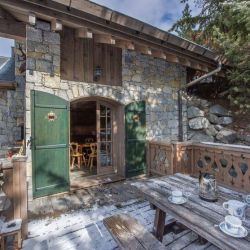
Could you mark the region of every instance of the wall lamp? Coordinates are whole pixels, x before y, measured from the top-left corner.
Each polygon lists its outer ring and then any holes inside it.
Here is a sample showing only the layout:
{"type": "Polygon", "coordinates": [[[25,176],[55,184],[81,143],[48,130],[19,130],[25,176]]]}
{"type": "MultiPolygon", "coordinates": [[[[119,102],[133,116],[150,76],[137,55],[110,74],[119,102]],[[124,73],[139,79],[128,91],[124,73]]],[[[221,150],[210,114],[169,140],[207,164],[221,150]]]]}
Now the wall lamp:
{"type": "Polygon", "coordinates": [[[95,67],[94,74],[94,79],[95,81],[99,81],[99,80],[102,75],[102,72],[103,70],[99,65],[95,67]]]}

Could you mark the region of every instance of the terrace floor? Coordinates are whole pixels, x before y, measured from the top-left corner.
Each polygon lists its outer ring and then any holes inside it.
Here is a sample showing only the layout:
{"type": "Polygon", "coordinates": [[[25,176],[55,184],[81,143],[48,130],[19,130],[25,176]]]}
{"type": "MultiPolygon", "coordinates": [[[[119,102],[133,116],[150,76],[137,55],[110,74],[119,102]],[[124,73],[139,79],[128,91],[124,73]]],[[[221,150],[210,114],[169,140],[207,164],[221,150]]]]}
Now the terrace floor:
{"type": "MultiPolygon", "coordinates": [[[[143,199],[136,188],[130,185],[133,180],[130,180],[82,190],[78,190],[71,194],[55,196],[38,200],[38,198],[29,211],[30,217],[28,228],[29,232],[28,239],[23,242],[23,250],[55,250],[112,250],[119,248],[103,224],[103,219],[114,214],[121,213],[127,213],[135,218],[151,232],[153,227],[153,223],[155,211],[150,206],[148,202],[143,199]]],[[[187,229],[177,227],[177,231],[173,227],[173,231],[169,231],[164,237],[163,242],[169,249],[178,250],[183,249],[187,250],[194,249],[209,249],[212,247],[209,242],[203,245],[198,242],[198,235],[187,229]]],[[[171,219],[167,216],[166,220],[171,219]]]]}
{"type": "Polygon", "coordinates": [[[118,207],[122,206],[122,204],[132,200],[143,200],[136,187],[130,185],[133,180],[125,180],[127,181],[122,181],[81,189],[75,190],[68,193],[51,196],[35,199],[29,202],[28,207],[28,215],[30,220],[35,219],[43,218],[48,216],[51,217],[56,217],[63,213],[67,212],[71,212],[80,209],[89,209],[93,208],[106,206],[110,205],[114,205],[118,207]]]}

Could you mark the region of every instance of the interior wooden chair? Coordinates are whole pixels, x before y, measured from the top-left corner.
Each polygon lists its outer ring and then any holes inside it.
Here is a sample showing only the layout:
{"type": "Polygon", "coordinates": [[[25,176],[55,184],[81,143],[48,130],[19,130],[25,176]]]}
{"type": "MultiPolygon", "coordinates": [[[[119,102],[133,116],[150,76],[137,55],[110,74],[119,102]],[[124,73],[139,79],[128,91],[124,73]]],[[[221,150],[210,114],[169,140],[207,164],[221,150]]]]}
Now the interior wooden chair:
{"type": "Polygon", "coordinates": [[[94,142],[94,139],[90,137],[85,139],[85,143],[90,143],[94,142]]]}
{"type": "Polygon", "coordinates": [[[83,159],[83,155],[84,154],[80,153],[79,148],[79,144],[77,143],[72,142],[71,144],[70,142],[70,149],[71,165],[71,171],[74,167],[74,164],[77,159],[77,167],[80,169],[81,168],[82,160],[84,161],[83,159]]]}
{"type": "Polygon", "coordinates": [[[90,171],[93,167],[93,163],[94,159],[97,159],[97,144],[95,143],[91,143],[90,146],[91,153],[89,154],[88,165],[90,167],[90,171]]]}
{"type": "Polygon", "coordinates": [[[87,161],[85,155],[86,157],[86,153],[84,149],[84,147],[85,149],[84,144],[78,144],[79,146],[78,152],[81,154],[82,154],[82,159],[84,167],[85,166],[87,166],[87,161]]]}

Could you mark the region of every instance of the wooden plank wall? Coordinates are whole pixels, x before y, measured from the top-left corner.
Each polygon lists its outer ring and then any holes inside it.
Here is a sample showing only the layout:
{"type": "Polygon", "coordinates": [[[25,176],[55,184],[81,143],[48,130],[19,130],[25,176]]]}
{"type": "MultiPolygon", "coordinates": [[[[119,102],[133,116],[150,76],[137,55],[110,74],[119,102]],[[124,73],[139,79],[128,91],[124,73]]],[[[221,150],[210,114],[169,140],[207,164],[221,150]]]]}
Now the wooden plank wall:
{"type": "Polygon", "coordinates": [[[61,78],[65,80],[78,81],[89,82],[93,82],[106,85],[121,86],[122,80],[122,49],[113,46],[108,44],[94,43],[94,39],[80,38],[75,38],[75,30],[65,27],[61,34],[61,78]],[[94,69],[98,66],[100,66],[102,70],[102,74],[100,79],[94,79],[94,69]]]}

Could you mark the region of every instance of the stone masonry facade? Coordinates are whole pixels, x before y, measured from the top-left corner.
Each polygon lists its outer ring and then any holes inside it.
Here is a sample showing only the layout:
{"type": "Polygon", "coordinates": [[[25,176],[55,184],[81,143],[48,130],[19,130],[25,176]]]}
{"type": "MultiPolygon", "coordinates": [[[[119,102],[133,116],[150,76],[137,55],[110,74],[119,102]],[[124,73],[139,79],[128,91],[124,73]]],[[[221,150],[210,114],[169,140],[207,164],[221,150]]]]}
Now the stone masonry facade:
{"type": "Polygon", "coordinates": [[[25,58],[23,58],[21,51],[25,51],[25,45],[21,42],[16,42],[14,50],[15,70],[15,74],[14,78],[17,85],[16,90],[0,90],[0,155],[5,156],[6,148],[14,145],[16,141],[21,140],[22,128],[21,124],[23,124],[24,118],[24,102],[25,80],[25,71],[20,73],[20,68],[23,63],[25,63],[25,58]]]}
{"type": "MultiPolygon", "coordinates": [[[[95,96],[105,97],[125,105],[135,101],[146,100],[146,114],[147,140],[177,141],[178,137],[178,114],[177,89],[186,82],[186,68],[176,64],[171,64],[163,60],[125,50],[123,50],[122,67],[122,86],[111,86],[92,83],[69,81],[64,80],[60,78],[60,37],[59,33],[51,32],[49,24],[44,22],[37,22],[36,27],[27,26],[27,57],[26,80],[26,88],[25,92],[26,98],[26,138],[31,137],[30,92],[32,89],[49,93],[70,101],[80,98],[95,96]]],[[[29,186],[29,197],[32,198],[32,183],[31,152],[27,148],[28,162],[28,167],[27,171],[29,186]]],[[[184,105],[183,110],[184,123],[187,122],[186,113],[186,108],[184,105]]],[[[185,124],[184,129],[184,134],[186,139],[186,126],[185,124]]]]}

